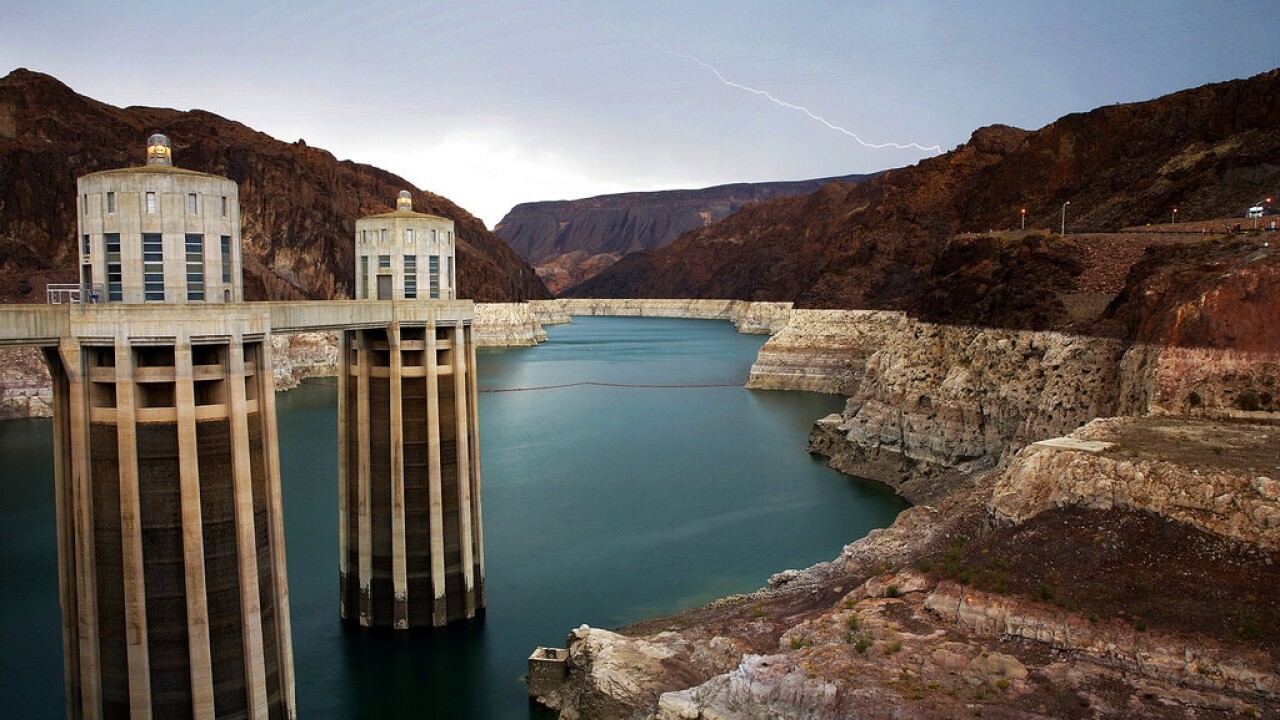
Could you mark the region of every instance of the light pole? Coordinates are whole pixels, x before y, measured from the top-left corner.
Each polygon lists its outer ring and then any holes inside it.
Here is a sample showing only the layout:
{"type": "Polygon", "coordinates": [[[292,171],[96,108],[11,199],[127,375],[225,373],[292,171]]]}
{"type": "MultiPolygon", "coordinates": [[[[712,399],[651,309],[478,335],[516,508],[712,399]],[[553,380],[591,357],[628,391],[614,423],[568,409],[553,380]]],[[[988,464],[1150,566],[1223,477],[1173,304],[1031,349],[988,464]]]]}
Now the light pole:
{"type": "Polygon", "coordinates": [[[1062,218],[1061,229],[1060,234],[1065,237],[1065,219],[1066,209],[1069,204],[1070,206],[1070,201],[1066,201],[1062,207],[1062,218]]]}
{"type": "Polygon", "coordinates": [[[1172,211],[1172,223],[1175,224],[1177,223],[1177,216],[1178,210],[1175,206],[1172,211]]]}
{"type": "Polygon", "coordinates": [[[1025,226],[1026,208],[1021,208],[1021,230],[1025,231],[1025,226]]]}

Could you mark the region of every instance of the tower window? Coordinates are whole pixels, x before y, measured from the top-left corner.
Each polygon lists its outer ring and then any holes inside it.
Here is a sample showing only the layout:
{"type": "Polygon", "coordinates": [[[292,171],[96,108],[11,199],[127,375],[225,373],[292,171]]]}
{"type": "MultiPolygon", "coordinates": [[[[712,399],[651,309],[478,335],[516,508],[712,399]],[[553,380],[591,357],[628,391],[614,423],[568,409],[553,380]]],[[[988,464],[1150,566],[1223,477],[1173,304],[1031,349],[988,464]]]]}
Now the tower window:
{"type": "Polygon", "coordinates": [[[447,284],[450,289],[455,288],[454,277],[454,257],[451,255],[447,255],[447,284]]]}
{"type": "Polygon", "coordinates": [[[221,217],[226,218],[228,217],[228,209],[229,209],[227,196],[221,196],[221,217]]]}
{"type": "Polygon", "coordinates": [[[87,255],[90,254],[90,235],[86,234],[83,237],[83,254],[87,255]]]}
{"type": "Polygon", "coordinates": [[[187,198],[187,210],[188,214],[198,214],[198,201],[196,193],[188,193],[187,198]]]}
{"type": "Polygon", "coordinates": [[[439,270],[439,255],[431,255],[428,257],[429,263],[429,299],[440,299],[439,287],[440,283],[439,270]]]}
{"type": "Polygon", "coordinates": [[[88,215],[88,210],[89,206],[88,199],[88,195],[84,194],[82,197],[82,206],[81,211],[83,215],[88,215]]]}
{"type": "Polygon", "coordinates": [[[186,234],[185,242],[187,288],[187,300],[192,301],[205,301],[204,265],[203,248],[203,234],[186,234]]]}
{"type": "Polygon", "coordinates": [[[106,196],[107,214],[113,214],[116,212],[116,200],[114,192],[107,192],[106,196]]]}
{"type": "Polygon", "coordinates": [[[368,299],[368,286],[369,264],[369,257],[366,255],[360,257],[361,263],[361,270],[359,280],[360,289],[359,294],[360,299],[368,299]]]}
{"type": "Polygon", "coordinates": [[[378,255],[378,267],[380,270],[387,269],[391,268],[391,255],[378,255]]]}
{"type": "Polygon", "coordinates": [[[231,284],[232,265],[231,250],[231,240],[230,236],[223,235],[220,239],[222,278],[223,285],[229,288],[231,284]]]}
{"type": "Polygon", "coordinates": [[[154,214],[157,212],[156,193],[151,191],[145,192],[145,210],[147,214],[154,214]]]}
{"type": "Polygon", "coordinates": [[[145,301],[161,301],[165,300],[164,286],[162,236],[157,233],[144,233],[142,236],[143,264],[144,296],[145,301]]]}
{"type": "Polygon", "coordinates": [[[416,255],[408,254],[403,256],[404,266],[404,295],[405,299],[416,299],[417,274],[416,265],[416,255]]]}
{"type": "Polygon", "coordinates": [[[106,252],[106,265],[109,301],[122,301],[122,281],[120,237],[118,233],[107,233],[103,235],[106,252]]]}
{"type": "Polygon", "coordinates": [[[405,230],[405,235],[404,239],[406,244],[412,244],[414,237],[414,232],[412,228],[410,228],[405,230]]]}
{"type": "Polygon", "coordinates": [[[432,230],[431,228],[431,233],[430,238],[433,243],[437,241],[437,230],[433,228],[432,230]]]}
{"type": "Polygon", "coordinates": [[[388,230],[384,228],[380,230],[380,242],[386,243],[388,238],[388,230]]]}

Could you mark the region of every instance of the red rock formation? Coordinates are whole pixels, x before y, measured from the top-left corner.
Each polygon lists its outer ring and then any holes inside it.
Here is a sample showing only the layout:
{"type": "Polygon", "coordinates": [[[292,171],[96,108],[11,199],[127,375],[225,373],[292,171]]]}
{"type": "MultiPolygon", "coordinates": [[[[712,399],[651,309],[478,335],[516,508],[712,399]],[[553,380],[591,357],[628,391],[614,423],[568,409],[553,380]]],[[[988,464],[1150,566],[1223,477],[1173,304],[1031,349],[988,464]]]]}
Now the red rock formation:
{"type": "Polygon", "coordinates": [[[508,301],[550,297],[528,266],[478,220],[445,198],[413,187],[403,178],[371,166],[341,160],[300,140],[290,145],[209,112],[137,107],[121,109],[81,96],[50,76],[19,69],[0,79],[0,302],[42,302],[44,282],[75,282],[75,178],[94,171],[142,164],[142,143],[150,132],[165,132],[173,141],[176,164],[182,167],[227,176],[239,184],[245,254],[245,282],[247,299],[322,299],[349,296],[354,270],[354,220],[362,215],[390,210],[398,190],[411,190],[416,208],[456,220],[461,296],[479,300],[508,301]]]}
{"type": "MultiPolygon", "coordinates": [[[[749,206],[721,222],[687,234],[665,248],[632,254],[567,294],[584,297],[692,297],[795,301],[800,307],[908,309],[921,303],[920,292],[947,243],[959,233],[1018,227],[1021,209],[1026,207],[1028,226],[1059,230],[1062,205],[1068,201],[1068,232],[1107,230],[1167,219],[1172,206],[1185,218],[1234,216],[1280,186],[1280,167],[1273,160],[1280,152],[1280,70],[1247,79],[1210,85],[1142,103],[1111,106],[1064,117],[1034,133],[998,125],[976,131],[969,142],[948,153],[907,168],[889,171],[856,186],[831,184],[813,194],[749,206]]],[[[1054,316],[1053,308],[1029,316],[1054,316]]]]}
{"type": "Polygon", "coordinates": [[[1125,289],[1118,295],[1096,327],[1097,332],[1123,336],[1150,343],[1180,347],[1198,347],[1261,353],[1280,353],[1280,253],[1253,240],[1237,240],[1149,248],[1144,258],[1131,269],[1125,289]]]}
{"type": "Polygon", "coordinates": [[[615,258],[640,250],[664,246],[686,232],[723,219],[748,204],[777,198],[808,194],[833,181],[858,183],[870,175],[850,175],[834,178],[781,182],[739,183],[698,189],[612,194],[576,200],[523,203],[514,207],[496,226],[494,232],[510,244],[517,253],[534,264],[556,293],[595,275],[610,263],[601,262],[601,258],[615,258]]]}

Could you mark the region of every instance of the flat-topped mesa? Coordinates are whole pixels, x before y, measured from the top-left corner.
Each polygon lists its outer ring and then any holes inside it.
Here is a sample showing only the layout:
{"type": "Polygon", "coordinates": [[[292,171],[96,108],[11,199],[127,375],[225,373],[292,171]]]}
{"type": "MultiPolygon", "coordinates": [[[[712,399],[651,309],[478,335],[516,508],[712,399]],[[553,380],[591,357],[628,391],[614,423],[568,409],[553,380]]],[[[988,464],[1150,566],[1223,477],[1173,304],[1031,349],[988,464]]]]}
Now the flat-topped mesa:
{"type": "Polygon", "coordinates": [[[207,302],[222,303],[243,301],[243,292],[238,193],[237,184],[227,178],[174,167],[169,138],[155,133],[147,140],[146,165],[91,173],[77,179],[81,298],[88,302],[165,303],[207,302]]]}
{"type": "Polygon", "coordinates": [[[474,325],[470,302],[462,314],[445,311],[456,306],[453,220],[413,211],[411,193],[401,191],[394,211],[357,219],[355,239],[357,300],[392,300],[392,320],[387,326],[342,331],[339,352],[339,547],[340,613],[345,620],[365,626],[406,628],[439,625],[475,616],[485,605],[474,325]]]}

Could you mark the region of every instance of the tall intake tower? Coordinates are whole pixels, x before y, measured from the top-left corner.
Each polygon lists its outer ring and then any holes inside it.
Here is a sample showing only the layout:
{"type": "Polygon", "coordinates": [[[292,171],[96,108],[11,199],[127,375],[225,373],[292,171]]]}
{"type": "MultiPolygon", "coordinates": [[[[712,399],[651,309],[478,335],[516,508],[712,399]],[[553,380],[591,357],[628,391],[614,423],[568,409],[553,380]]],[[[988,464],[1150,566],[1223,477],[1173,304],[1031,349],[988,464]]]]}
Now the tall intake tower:
{"type": "Polygon", "coordinates": [[[68,716],[74,718],[292,718],[296,716],[268,313],[242,304],[238,194],[229,179],[173,168],[168,138],[156,134],[149,139],[146,166],[93,173],[78,179],[78,221],[83,285],[96,302],[71,311],[69,333],[44,355],[54,378],[57,528],[68,716]]]}
{"type": "Polygon", "coordinates": [[[478,422],[471,303],[455,301],[453,221],[413,211],[409,192],[401,192],[396,211],[358,219],[356,234],[356,297],[368,300],[373,285],[377,299],[392,300],[392,323],[386,328],[347,330],[342,333],[339,376],[339,484],[340,606],[343,619],[366,626],[403,628],[440,625],[475,616],[485,605],[478,422]]]}

